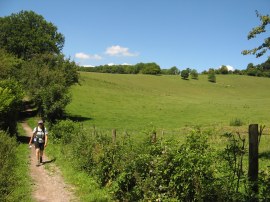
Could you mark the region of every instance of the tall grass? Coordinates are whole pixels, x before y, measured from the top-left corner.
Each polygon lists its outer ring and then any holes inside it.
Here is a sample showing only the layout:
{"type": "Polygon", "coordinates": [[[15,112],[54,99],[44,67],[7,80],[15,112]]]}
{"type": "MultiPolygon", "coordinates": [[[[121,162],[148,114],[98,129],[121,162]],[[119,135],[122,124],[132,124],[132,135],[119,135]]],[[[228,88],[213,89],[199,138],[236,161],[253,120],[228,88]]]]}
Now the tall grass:
{"type": "MultiPolygon", "coordinates": [[[[17,143],[15,138],[10,138],[7,134],[0,130],[0,188],[0,201],[32,201],[31,194],[32,191],[31,186],[31,178],[30,180],[28,161],[29,152],[28,145],[23,142],[17,143]]],[[[23,133],[20,127],[19,134],[20,134],[19,139],[22,137],[23,133]]]]}

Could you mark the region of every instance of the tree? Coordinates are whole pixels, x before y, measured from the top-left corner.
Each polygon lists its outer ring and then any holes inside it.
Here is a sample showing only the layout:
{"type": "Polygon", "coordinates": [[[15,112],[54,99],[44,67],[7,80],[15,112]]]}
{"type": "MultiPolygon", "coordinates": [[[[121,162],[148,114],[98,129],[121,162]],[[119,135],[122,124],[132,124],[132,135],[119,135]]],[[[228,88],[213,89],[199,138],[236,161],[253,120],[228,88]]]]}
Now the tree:
{"type": "Polygon", "coordinates": [[[24,92],[20,84],[16,81],[10,79],[8,80],[1,80],[0,83],[0,130],[2,130],[6,131],[10,134],[12,135],[16,134],[17,130],[18,113],[21,109],[22,104],[22,100],[24,96],[24,92]]]}
{"type": "Polygon", "coordinates": [[[188,80],[189,74],[189,70],[185,69],[187,70],[182,70],[181,73],[181,77],[186,80],[187,78],[188,80]]]}
{"type": "Polygon", "coordinates": [[[50,53],[55,54],[59,54],[64,46],[64,36],[56,30],[58,28],[51,23],[46,21],[42,16],[37,14],[32,11],[22,11],[16,14],[12,14],[9,16],[0,18],[0,47],[6,49],[9,53],[13,53],[15,55],[20,58],[27,59],[32,58],[36,54],[50,53]]]}
{"type": "MultiPolygon", "coordinates": [[[[253,28],[249,33],[247,37],[248,37],[248,41],[249,40],[256,37],[259,34],[266,32],[266,27],[269,23],[270,25],[270,16],[268,15],[261,15],[257,10],[256,12],[256,16],[260,18],[261,24],[258,26],[253,28]]],[[[270,37],[267,37],[261,45],[255,48],[250,50],[246,50],[242,51],[243,56],[244,55],[251,54],[256,55],[257,58],[265,54],[270,48],[270,37]]]]}
{"type": "Polygon", "coordinates": [[[168,71],[168,74],[173,75],[179,75],[180,71],[179,70],[176,66],[171,67],[168,71]]]}
{"type": "Polygon", "coordinates": [[[215,71],[213,69],[209,69],[208,76],[208,81],[211,82],[216,83],[216,78],[215,71]]]}
{"type": "Polygon", "coordinates": [[[142,74],[149,74],[156,75],[160,73],[161,71],[160,66],[155,63],[145,63],[144,62],[143,67],[141,71],[142,74]]]}
{"type": "Polygon", "coordinates": [[[223,74],[228,74],[229,72],[227,67],[228,66],[222,65],[220,69],[220,73],[223,74]]]}
{"type": "Polygon", "coordinates": [[[33,58],[29,61],[24,61],[21,70],[19,81],[23,84],[25,89],[29,92],[29,96],[33,99],[37,106],[40,116],[52,122],[53,122],[57,119],[61,118],[64,113],[65,106],[71,101],[71,96],[68,91],[69,87],[73,84],[78,83],[78,74],[76,71],[76,65],[68,60],[64,59],[63,55],[44,55],[44,54],[33,58]]]}
{"type": "Polygon", "coordinates": [[[8,79],[16,77],[16,76],[18,73],[19,66],[20,66],[22,61],[11,54],[8,54],[4,49],[0,49],[0,79],[8,79]]]}
{"type": "Polygon", "coordinates": [[[192,79],[198,79],[198,73],[196,69],[192,69],[190,73],[192,79]]]}

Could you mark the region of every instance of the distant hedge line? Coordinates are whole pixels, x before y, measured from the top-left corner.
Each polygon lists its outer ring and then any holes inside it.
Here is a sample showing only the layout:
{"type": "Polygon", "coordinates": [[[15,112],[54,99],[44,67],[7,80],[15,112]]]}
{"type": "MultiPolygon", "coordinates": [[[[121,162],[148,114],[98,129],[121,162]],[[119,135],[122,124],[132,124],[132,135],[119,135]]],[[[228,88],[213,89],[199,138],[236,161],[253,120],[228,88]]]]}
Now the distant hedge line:
{"type": "MultiPolygon", "coordinates": [[[[103,65],[92,67],[79,67],[79,71],[90,72],[108,73],[129,74],[150,74],[155,75],[159,74],[170,75],[178,75],[180,74],[180,70],[176,67],[174,66],[168,69],[161,69],[160,66],[155,63],[139,63],[135,65],[103,65]]],[[[223,65],[218,69],[214,69],[210,68],[209,70],[205,70],[201,73],[204,74],[209,74],[214,72],[216,74],[232,74],[243,75],[263,77],[270,77],[270,57],[269,59],[262,63],[263,64],[253,65],[253,63],[248,64],[246,69],[240,70],[236,69],[231,71],[224,65],[223,65]]],[[[189,72],[187,73],[192,75],[192,71],[198,72],[194,69],[186,68],[181,71],[181,73],[184,71],[189,72]]]]}
{"type": "Polygon", "coordinates": [[[93,67],[81,67],[80,66],[79,71],[91,72],[108,73],[128,74],[140,74],[138,73],[145,74],[152,74],[150,75],[164,74],[177,75],[181,72],[175,67],[173,67],[169,69],[161,69],[160,66],[155,63],[139,63],[135,65],[104,65],[93,67]]]}

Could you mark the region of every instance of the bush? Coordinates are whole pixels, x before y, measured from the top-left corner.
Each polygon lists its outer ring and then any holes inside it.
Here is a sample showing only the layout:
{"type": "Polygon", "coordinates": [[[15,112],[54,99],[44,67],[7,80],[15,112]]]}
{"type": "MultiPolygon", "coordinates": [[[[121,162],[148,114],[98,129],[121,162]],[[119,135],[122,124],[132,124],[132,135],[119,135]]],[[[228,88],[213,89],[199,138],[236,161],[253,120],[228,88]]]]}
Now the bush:
{"type": "Polygon", "coordinates": [[[182,70],[181,73],[181,77],[184,79],[188,79],[189,75],[189,71],[187,70],[182,70]]]}
{"type": "Polygon", "coordinates": [[[244,124],[242,120],[238,118],[236,118],[230,121],[230,126],[242,126],[244,124]]]}
{"type": "Polygon", "coordinates": [[[19,110],[21,109],[22,105],[22,100],[24,95],[24,91],[22,89],[21,85],[17,82],[13,80],[4,80],[0,81],[0,130],[8,131],[11,135],[13,135],[17,133],[17,123],[19,110]]]}
{"type": "MultiPolygon", "coordinates": [[[[113,194],[116,201],[244,201],[248,199],[247,193],[249,184],[245,177],[242,165],[243,157],[245,154],[245,150],[242,139],[230,133],[224,135],[228,142],[225,149],[217,152],[211,148],[208,142],[208,137],[209,133],[204,133],[198,130],[194,130],[187,138],[183,144],[179,146],[177,142],[173,141],[166,141],[159,139],[152,141],[149,135],[156,130],[152,129],[145,133],[147,137],[141,142],[133,142],[129,137],[112,142],[110,136],[99,133],[95,130],[83,130],[78,123],[67,120],[59,122],[51,129],[52,136],[56,143],[61,144],[62,150],[62,155],[66,158],[71,159],[72,165],[79,170],[95,177],[101,186],[105,186],[109,188],[113,194]]],[[[260,176],[260,198],[265,199],[269,199],[269,174],[265,173],[260,176]]]]}
{"type": "Polygon", "coordinates": [[[17,180],[15,174],[15,168],[17,163],[16,152],[17,146],[15,138],[13,138],[9,137],[7,133],[0,131],[0,183],[0,201],[13,201],[9,197],[12,191],[13,192],[14,191],[17,185],[17,180]]]}
{"type": "Polygon", "coordinates": [[[211,82],[216,83],[216,76],[214,72],[210,72],[208,75],[208,81],[211,82]]]}
{"type": "Polygon", "coordinates": [[[156,75],[161,73],[161,71],[160,66],[155,63],[146,63],[142,65],[144,66],[143,67],[141,71],[142,74],[147,74],[156,75]]]}
{"type": "Polygon", "coordinates": [[[22,66],[21,73],[20,81],[24,86],[37,106],[39,114],[42,118],[46,119],[50,122],[54,122],[58,119],[62,118],[66,106],[71,100],[71,96],[69,92],[70,86],[78,81],[78,75],[76,71],[76,65],[71,62],[67,60],[61,55],[56,56],[56,55],[45,54],[43,55],[39,55],[31,59],[31,61],[24,62],[22,66]]]}
{"type": "Polygon", "coordinates": [[[197,70],[193,69],[194,70],[191,70],[190,74],[192,79],[198,79],[198,74],[197,70]]]}

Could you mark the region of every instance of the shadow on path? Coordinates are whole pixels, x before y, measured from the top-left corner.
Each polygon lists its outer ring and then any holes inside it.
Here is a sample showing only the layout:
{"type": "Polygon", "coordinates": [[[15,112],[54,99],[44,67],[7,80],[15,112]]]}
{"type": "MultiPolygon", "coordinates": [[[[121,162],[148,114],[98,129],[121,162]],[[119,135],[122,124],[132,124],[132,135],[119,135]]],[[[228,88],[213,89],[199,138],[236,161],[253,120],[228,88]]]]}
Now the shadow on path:
{"type": "Polygon", "coordinates": [[[56,160],[56,158],[52,158],[54,159],[48,160],[43,162],[43,165],[55,162],[56,160]]]}

